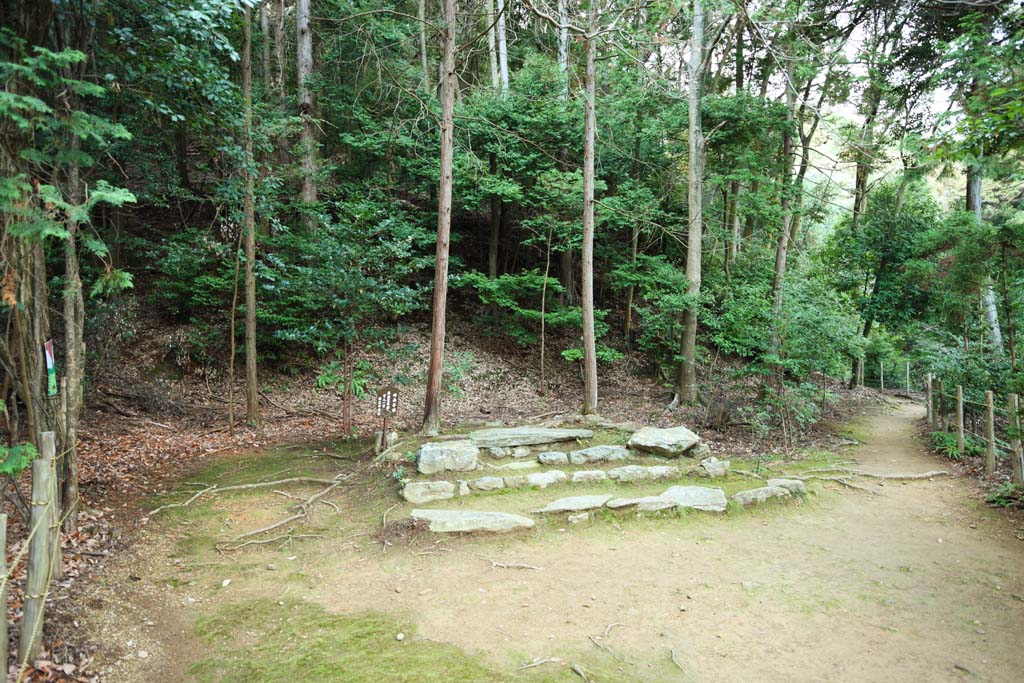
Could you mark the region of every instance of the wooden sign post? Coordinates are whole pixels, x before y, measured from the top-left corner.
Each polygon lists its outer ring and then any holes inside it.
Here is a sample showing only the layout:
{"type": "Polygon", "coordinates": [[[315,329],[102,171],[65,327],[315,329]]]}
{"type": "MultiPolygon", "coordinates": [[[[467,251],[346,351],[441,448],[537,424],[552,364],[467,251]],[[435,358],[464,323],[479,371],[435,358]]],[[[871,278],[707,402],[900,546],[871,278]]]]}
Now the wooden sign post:
{"type": "Polygon", "coordinates": [[[387,426],[388,418],[396,416],[398,412],[398,397],[399,393],[396,387],[391,386],[379,391],[376,396],[376,415],[382,418],[382,428],[380,442],[382,451],[387,449],[387,426]]]}

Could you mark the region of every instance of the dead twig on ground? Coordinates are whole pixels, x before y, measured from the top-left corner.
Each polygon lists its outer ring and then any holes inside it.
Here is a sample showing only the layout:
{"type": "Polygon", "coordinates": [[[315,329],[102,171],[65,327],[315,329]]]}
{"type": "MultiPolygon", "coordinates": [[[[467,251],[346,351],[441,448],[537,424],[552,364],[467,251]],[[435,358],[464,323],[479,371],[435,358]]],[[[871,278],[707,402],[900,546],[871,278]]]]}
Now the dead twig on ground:
{"type": "Polygon", "coordinates": [[[674,649],[670,648],[669,649],[671,660],[681,671],[685,672],[685,670],[677,659],[674,649]]]}
{"type": "Polygon", "coordinates": [[[619,626],[619,627],[623,627],[626,625],[622,623],[610,623],[606,628],[603,638],[607,639],[612,628],[619,626]]]}
{"type": "Polygon", "coordinates": [[[268,539],[256,540],[249,540],[233,545],[227,543],[217,544],[217,550],[231,552],[250,545],[263,545],[272,543],[283,540],[289,544],[292,540],[306,538],[326,538],[321,534],[292,534],[293,528],[287,532],[268,539]]]}
{"type": "Polygon", "coordinates": [[[147,517],[151,517],[164,510],[173,508],[186,507],[202,496],[208,493],[220,493],[230,491],[247,490],[295,483],[325,485],[329,488],[317,495],[317,499],[341,483],[347,478],[324,479],[308,477],[292,477],[273,481],[225,486],[210,485],[195,494],[183,503],[174,503],[161,506],[148,513],[147,517]]]}
{"type": "Polygon", "coordinates": [[[540,571],[541,568],[530,564],[514,563],[506,563],[497,561],[477,553],[472,553],[480,558],[491,563],[492,568],[513,569],[527,569],[540,571]]]}
{"type": "MultiPolygon", "coordinates": [[[[278,528],[294,521],[304,519],[308,516],[310,508],[323,497],[345,482],[349,475],[345,477],[338,476],[333,480],[318,480],[329,484],[326,488],[312,495],[297,505],[292,508],[297,510],[297,513],[272,524],[235,536],[231,541],[238,541],[242,539],[261,534],[278,528]]],[[[220,490],[226,490],[232,487],[226,487],[220,490]]]]}
{"type": "Polygon", "coordinates": [[[571,671],[579,676],[583,679],[584,683],[590,683],[590,679],[584,671],[578,664],[574,663],[571,666],[571,671]]]}
{"type": "Polygon", "coordinates": [[[517,671],[521,671],[533,668],[549,663],[560,663],[560,660],[551,658],[537,658],[532,661],[517,668],[517,671]]]}
{"type": "Polygon", "coordinates": [[[624,662],[626,661],[625,657],[615,651],[611,648],[598,642],[596,637],[588,635],[588,638],[595,646],[611,655],[614,658],[624,662]]]}

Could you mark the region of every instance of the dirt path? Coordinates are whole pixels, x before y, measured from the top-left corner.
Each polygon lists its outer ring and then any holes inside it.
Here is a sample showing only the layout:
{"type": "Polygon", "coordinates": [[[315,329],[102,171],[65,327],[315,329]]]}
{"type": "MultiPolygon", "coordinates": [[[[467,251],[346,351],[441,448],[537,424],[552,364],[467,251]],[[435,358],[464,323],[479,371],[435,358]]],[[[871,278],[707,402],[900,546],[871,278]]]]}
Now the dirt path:
{"type": "MultiPolygon", "coordinates": [[[[931,481],[873,484],[879,494],[825,490],[802,507],[779,507],[763,513],[689,519],[683,524],[666,518],[582,525],[534,536],[453,544],[450,551],[416,555],[398,548],[381,555],[379,545],[349,540],[327,541],[316,556],[299,560],[310,584],[294,588],[267,583],[266,590],[317,602],[338,614],[377,610],[415,621],[417,637],[448,642],[484,655],[503,671],[538,657],[612,656],[597,649],[588,636],[610,635],[599,641],[625,660],[618,665],[634,680],[725,682],[782,681],[1018,681],[1024,676],[1024,577],[1024,545],[1006,519],[981,505],[970,481],[941,477],[931,481]],[[494,568],[486,558],[536,566],[539,570],[494,568]],[[683,672],[671,660],[673,650],[683,672]]],[[[870,440],[850,454],[864,469],[876,472],[920,472],[943,468],[940,460],[923,452],[913,438],[913,424],[922,409],[906,402],[862,421],[870,440]]],[[[152,643],[153,651],[175,647],[172,642],[152,643]]],[[[180,625],[187,621],[180,612],[167,621],[180,625]]],[[[150,674],[137,680],[170,680],[150,674]]]]}

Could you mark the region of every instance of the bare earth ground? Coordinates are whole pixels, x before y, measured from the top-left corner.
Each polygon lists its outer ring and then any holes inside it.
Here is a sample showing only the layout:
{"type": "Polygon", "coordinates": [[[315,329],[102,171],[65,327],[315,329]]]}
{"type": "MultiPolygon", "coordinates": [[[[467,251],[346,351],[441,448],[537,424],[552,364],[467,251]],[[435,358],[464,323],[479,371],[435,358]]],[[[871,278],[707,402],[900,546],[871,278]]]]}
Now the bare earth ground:
{"type": "MultiPolygon", "coordinates": [[[[254,560],[287,564],[276,571],[247,572],[225,587],[220,579],[236,575],[233,558],[214,555],[209,567],[194,567],[198,581],[180,588],[162,579],[181,573],[181,555],[156,524],[149,526],[129,557],[118,558],[91,590],[87,630],[101,646],[110,682],[187,682],[190,663],[209,655],[193,632],[194,621],[229,601],[262,597],[307,599],[335,613],[383,612],[415,625],[415,638],[447,642],[483,656],[496,670],[509,672],[537,658],[562,658],[543,667],[563,667],[565,682],[582,680],[565,665],[571,661],[610,660],[624,679],[654,681],[1019,681],[1024,675],[1024,576],[1024,544],[1010,521],[980,504],[973,482],[954,477],[904,483],[869,484],[878,495],[822,487],[808,502],[715,517],[601,520],[571,527],[549,522],[528,536],[451,540],[387,547],[365,535],[327,537],[312,551],[286,551],[254,560]],[[540,569],[496,569],[489,560],[530,565],[540,569]]],[[[943,468],[938,459],[923,452],[913,438],[913,425],[924,409],[906,402],[861,420],[867,443],[847,453],[865,470],[882,473],[921,472],[943,468]]],[[[227,503],[215,509],[237,524],[239,509],[227,503]]],[[[187,536],[191,522],[187,518],[168,532],[187,536]]],[[[472,506],[487,509],[486,497],[472,506]]]]}

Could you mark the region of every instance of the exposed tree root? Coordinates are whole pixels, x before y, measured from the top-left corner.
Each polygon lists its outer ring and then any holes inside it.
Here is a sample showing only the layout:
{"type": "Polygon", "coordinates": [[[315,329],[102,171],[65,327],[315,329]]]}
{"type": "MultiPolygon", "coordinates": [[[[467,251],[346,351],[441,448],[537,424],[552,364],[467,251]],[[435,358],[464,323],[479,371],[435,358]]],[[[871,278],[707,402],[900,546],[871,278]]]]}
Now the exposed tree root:
{"type": "MultiPolygon", "coordinates": [[[[340,476],[333,479],[324,479],[305,477],[295,477],[265,482],[225,486],[209,485],[195,494],[187,500],[181,503],[174,503],[161,506],[148,513],[149,518],[160,512],[167,509],[186,507],[202,496],[209,493],[215,494],[228,491],[247,490],[294,483],[323,485],[328,486],[328,491],[343,482],[340,476]]],[[[317,499],[327,492],[326,490],[316,496],[317,499]]]]}

